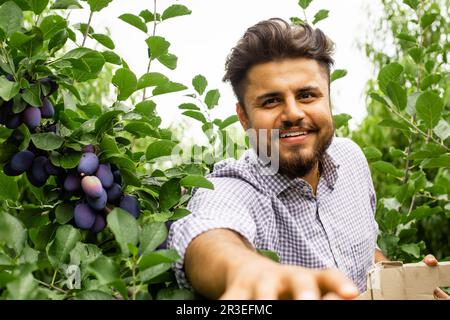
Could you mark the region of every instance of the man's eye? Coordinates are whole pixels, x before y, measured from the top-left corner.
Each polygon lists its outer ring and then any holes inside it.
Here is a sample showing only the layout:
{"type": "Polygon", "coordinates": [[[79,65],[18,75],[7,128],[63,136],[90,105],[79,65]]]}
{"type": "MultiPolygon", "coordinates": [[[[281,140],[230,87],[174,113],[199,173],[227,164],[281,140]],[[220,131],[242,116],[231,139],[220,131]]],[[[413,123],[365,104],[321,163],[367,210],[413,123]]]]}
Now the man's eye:
{"type": "Polygon", "coordinates": [[[315,95],[311,93],[306,92],[304,93],[299,94],[299,97],[298,95],[299,100],[310,100],[314,98],[315,96],[315,95]]]}
{"type": "Polygon", "coordinates": [[[269,107],[274,105],[278,103],[279,103],[280,100],[277,98],[272,98],[265,100],[262,104],[262,106],[269,107]]]}

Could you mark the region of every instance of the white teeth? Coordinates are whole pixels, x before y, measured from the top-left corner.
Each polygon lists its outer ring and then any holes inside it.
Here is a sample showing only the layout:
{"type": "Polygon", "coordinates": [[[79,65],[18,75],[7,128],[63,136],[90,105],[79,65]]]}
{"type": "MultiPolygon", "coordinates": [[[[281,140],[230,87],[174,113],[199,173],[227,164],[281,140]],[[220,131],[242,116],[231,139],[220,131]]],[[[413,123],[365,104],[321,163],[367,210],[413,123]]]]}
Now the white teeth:
{"type": "Polygon", "coordinates": [[[280,135],[281,138],[291,137],[305,135],[308,133],[304,131],[300,131],[302,132],[293,132],[285,133],[280,135]]]}

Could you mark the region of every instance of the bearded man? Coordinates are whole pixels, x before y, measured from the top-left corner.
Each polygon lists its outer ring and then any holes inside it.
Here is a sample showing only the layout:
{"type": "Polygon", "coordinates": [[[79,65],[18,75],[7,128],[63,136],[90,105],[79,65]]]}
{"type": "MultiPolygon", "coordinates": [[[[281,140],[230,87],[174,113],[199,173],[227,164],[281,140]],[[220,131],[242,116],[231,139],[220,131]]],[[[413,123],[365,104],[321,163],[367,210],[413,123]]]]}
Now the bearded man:
{"type": "MultiPolygon", "coordinates": [[[[236,111],[243,128],[254,132],[253,147],[237,160],[227,159],[216,164],[208,178],[214,185],[214,190],[196,189],[188,205],[191,214],[172,224],[169,236],[169,246],[177,250],[182,259],[173,266],[180,287],[193,288],[203,296],[214,299],[287,299],[354,298],[366,287],[366,272],[373,263],[386,259],[376,246],[378,227],[374,217],[376,197],[367,161],[359,146],[349,139],[335,137],[330,100],[330,70],[333,64],[332,53],[334,44],[322,32],[307,25],[291,25],[282,19],[274,18],[259,23],[248,29],[228,56],[224,81],[229,81],[237,98],[236,111]],[[258,253],[260,249],[276,251],[280,259],[280,264],[258,253]],[[262,148],[265,144],[269,156],[262,157],[262,148]]],[[[429,257],[429,264],[437,263],[433,257],[429,257]]]]}

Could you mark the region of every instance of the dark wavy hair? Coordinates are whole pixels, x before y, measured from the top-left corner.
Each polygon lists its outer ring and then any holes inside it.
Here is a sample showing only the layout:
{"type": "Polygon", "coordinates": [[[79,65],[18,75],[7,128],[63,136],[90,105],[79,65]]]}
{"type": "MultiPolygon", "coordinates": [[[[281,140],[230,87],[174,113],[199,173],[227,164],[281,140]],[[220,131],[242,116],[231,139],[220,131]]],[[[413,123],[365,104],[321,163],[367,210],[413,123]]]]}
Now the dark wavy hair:
{"type": "Polygon", "coordinates": [[[328,79],[328,84],[330,84],[330,70],[334,63],[332,56],[334,49],[334,43],[319,29],[313,29],[309,24],[296,25],[292,25],[280,18],[270,18],[272,19],[262,21],[249,28],[231,51],[226,60],[225,69],[226,72],[223,78],[225,82],[229,81],[240,104],[244,107],[244,92],[246,84],[246,76],[249,69],[253,66],[262,63],[289,58],[310,58],[316,60],[322,68],[328,79]]]}

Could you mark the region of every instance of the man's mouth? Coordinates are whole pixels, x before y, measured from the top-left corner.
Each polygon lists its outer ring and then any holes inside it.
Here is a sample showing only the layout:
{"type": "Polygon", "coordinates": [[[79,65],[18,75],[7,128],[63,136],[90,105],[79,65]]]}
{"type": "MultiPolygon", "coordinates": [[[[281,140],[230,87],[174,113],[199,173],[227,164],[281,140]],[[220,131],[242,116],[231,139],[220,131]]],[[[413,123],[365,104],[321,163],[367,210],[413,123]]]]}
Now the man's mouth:
{"type": "Polygon", "coordinates": [[[310,132],[308,131],[291,131],[293,132],[288,132],[280,133],[280,138],[285,138],[301,136],[306,135],[310,132]]]}

